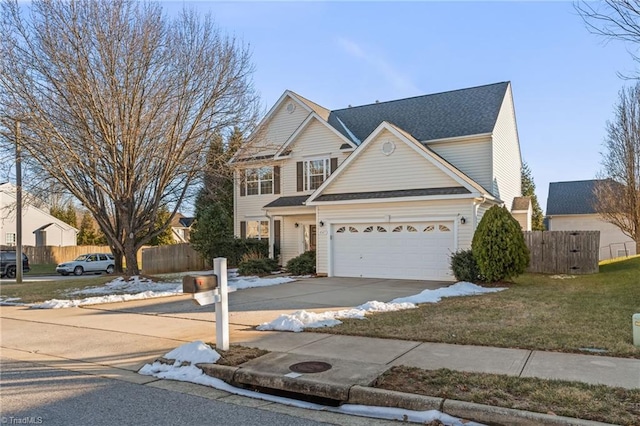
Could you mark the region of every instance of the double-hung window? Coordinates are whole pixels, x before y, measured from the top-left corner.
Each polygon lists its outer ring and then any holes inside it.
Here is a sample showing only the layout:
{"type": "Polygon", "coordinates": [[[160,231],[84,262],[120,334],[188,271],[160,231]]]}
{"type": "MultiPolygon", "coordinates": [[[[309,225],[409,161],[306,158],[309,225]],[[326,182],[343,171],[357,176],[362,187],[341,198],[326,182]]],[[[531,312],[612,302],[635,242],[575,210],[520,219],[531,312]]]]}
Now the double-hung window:
{"type": "Polygon", "coordinates": [[[246,221],[246,238],[263,239],[269,239],[269,221],[246,221]]]}
{"type": "Polygon", "coordinates": [[[322,159],[304,160],[303,171],[304,190],[314,190],[318,188],[330,174],[330,162],[329,158],[324,158],[322,159]]]}
{"type": "Polygon", "coordinates": [[[274,184],[274,178],[273,167],[263,167],[261,168],[246,169],[245,172],[246,195],[252,195],[273,194],[274,184]]]}

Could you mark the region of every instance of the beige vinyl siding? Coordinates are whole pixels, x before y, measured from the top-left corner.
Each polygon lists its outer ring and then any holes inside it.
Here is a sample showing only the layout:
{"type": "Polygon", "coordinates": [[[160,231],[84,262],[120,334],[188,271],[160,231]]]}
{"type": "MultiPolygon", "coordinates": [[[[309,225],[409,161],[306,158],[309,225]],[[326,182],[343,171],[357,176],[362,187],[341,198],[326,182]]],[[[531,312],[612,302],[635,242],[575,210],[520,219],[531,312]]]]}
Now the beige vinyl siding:
{"type": "Polygon", "coordinates": [[[281,173],[283,196],[290,196],[310,194],[314,191],[297,192],[297,176],[296,163],[308,159],[315,157],[338,158],[338,166],[347,158],[348,154],[340,151],[340,147],[346,142],[342,139],[326,126],[314,118],[299,135],[294,142],[289,147],[292,151],[290,156],[283,165],[281,173]]]}
{"type": "Polygon", "coordinates": [[[522,164],[514,110],[511,92],[511,86],[509,86],[497,119],[493,134],[494,143],[493,148],[493,187],[490,189],[494,195],[504,202],[507,208],[511,209],[513,198],[521,195],[521,170],[522,164]]]}
{"type": "Polygon", "coordinates": [[[513,216],[520,225],[520,226],[523,231],[530,231],[531,229],[531,223],[530,216],[527,211],[518,211],[516,212],[512,212],[513,216]]]}
{"type": "Polygon", "coordinates": [[[604,260],[612,257],[617,257],[617,251],[626,249],[630,255],[635,255],[635,242],[621,231],[618,227],[601,219],[599,215],[595,214],[587,214],[583,215],[558,215],[552,216],[549,220],[549,231],[577,231],[596,230],[600,231],[600,260],[604,260]]]}
{"type": "Polygon", "coordinates": [[[449,218],[454,221],[454,225],[457,229],[457,237],[456,244],[459,249],[470,247],[473,234],[473,225],[471,220],[467,220],[465,226],[459,223],[460,216],[470,219],[473,214],[473,203],[471,199],[457,200],[426,201],[361,204],[318,206],[317,210],[318,222],[325,221],[325,227],[318,227],[317,250],[317,273],[328,274],[328,247],[330,232],[330,222],[337,223],[341,221],[382,222],[390,222],[427,221],[433,218],[449,218]]]}
{"type": "Polygon", "coordinates": [[[477,222],[475,223],[479,224],[487,210],[491,207],[492,207],[492,204],[486,203],[482,203],[484,204],[480,204],[477,208],[477,219],[476,217],[477,222]]]}
{"type": "Polygon", "coordinates": [[[240,196],[240,186],[239,173],[242,173],[244,169],[240,169],[235,171],[234,188],[234,197],[235,201],[234,208],[234,235],[240,237],[240,221],[254,220],[258,217],[266,217],[266,214],[262,207],[281,196],[281,194],[251,195],[240,196]]]}
{"type": "Polygon", "coordinates": [[[310,114],[298,100],[287,97],[276,110],[271,117],[269,121],[262,126],[253,137],[255,137],[245,154],[249,156],[258,156],[274,154],[288,139],[306,118],[310,114]],[[295,109],[291,113],[287,111],[287,106],[290,102],[295,105],[295,109]]]}
{"type": "Polygon", "coordinates": [[[372,141],[365,147],[365,151],[360,153],[358,158],[349,165],[322,193],[329,194],[410,189],[450,187],[457,187],[462,186],[408,145],[385,129],[372,141]],[[392,141],[395,145],[395,149],[391,155],[385,155],[382,151],[382,144],[387,141],[392,141]]]}
{"type": "Polygon", "coordinates": [[[489,192],[492,187],[492,161],[491,140],[489,136],[479,139],[460,141],[451,140],[444,142],[428,144],[427,146],[466,175],[479,184],[489,192]]]}

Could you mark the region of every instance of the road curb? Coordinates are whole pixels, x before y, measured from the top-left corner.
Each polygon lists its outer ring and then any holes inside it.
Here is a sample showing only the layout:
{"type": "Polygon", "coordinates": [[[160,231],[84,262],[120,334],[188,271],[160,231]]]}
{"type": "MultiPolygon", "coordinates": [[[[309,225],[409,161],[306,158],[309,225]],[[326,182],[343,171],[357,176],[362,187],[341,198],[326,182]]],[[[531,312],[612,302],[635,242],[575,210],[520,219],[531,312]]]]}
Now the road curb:
{"type": "MultiPolygon", "coordinates": [[[[357,385],[352,385],[342,402],[349,404],[398,408],[414,411],[437,410],[445,414],[464,419],[493,425],[516,426],[612,426],[611,424],[567,417],[487,405],[401,392],[357,385]]],[[[279,375],[246,370],[241,367],[232,367],[213,364],[197,364],[208,375],[222,380],[232,385],[243,383],[258,384],[262,386],[298,393],[303,391],[304,387],[292,380],[285,380],[279,375]]],[[[314,385],[333,397],[338,394],[344,394],[344,390],[341,386],[334,389],[328,384],[321,386],[316,382],[314,385]]]]}
{"type": "Polygon", "coordinates": [[[449,399],[445,399],[376,388],[371,388],[359,386],[353,386],[350,393],[350,399],[345,403],[401,408],[415,411],[438,410],[445,414],[464,419],[494,425],[517,426],[536,426],[540,425],[551,426],[613,426],[611,424],[573,418],[486,405],[449,399]]]}
{"type": "Polygon", "coordinates": [[[441,398],[420,395],[369,387],[355,385],[350,388],[347,403],[352,404],[389,407],[397,408],[401,408],[414,411],[441,410],[445,399],[441,398]]]}

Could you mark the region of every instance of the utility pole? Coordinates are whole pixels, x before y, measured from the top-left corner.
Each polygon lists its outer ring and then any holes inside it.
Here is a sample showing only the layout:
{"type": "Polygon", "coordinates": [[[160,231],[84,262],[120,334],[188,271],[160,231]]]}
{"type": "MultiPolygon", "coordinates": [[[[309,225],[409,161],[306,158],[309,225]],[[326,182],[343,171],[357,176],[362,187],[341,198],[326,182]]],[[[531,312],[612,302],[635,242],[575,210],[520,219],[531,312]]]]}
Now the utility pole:
{"type": "Polygon", "coordinates": [[[22,182],[21,159],[21,134],[20,121],[16,121],[15,135],[16,153],[16,198],[17,202],[16,217],[16,283],[22,283],[23,277],[22,241],[22,182]]]}

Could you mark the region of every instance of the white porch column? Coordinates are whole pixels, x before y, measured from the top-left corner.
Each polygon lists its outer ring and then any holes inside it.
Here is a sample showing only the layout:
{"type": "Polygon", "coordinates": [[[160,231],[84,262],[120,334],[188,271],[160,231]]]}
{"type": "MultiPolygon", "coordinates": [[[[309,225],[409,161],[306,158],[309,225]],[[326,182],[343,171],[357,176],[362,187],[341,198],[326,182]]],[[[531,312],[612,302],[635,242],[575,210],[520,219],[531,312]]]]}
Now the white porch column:
{"type": "Polygon", "coordinates": [[[274,257],[274,243],[275,245],[274,236],[274,220],[273,216],[269,215],[268,217],[269,221],[269,258],[273,259],[274,257]]]}

